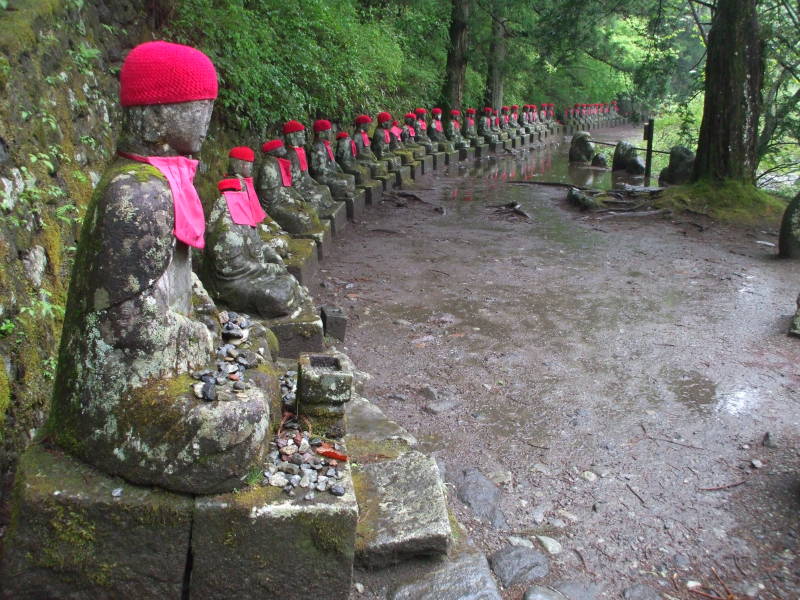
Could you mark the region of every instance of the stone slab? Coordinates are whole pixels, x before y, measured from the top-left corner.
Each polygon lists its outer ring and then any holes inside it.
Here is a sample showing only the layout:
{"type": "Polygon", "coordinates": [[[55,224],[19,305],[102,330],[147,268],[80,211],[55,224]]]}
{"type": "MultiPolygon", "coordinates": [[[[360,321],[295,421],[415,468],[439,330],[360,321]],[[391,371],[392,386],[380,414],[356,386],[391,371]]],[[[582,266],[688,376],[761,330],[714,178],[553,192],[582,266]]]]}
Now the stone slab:
{"type": "Polygon", "coordinates": [[[315,241],[317,249],[318,261],[323,261],[326,257],[331,255],[332,245],[332,239],[331,226],[329,222],[325,220],[322,220],[323,231],[313,233],[293,234],[293,237],[304,239],[311,239],[315,241]]]}
{"type": "Polygon", "coordinates": [[[303,352],[320,352],[324,347],[324,331],[321,317],[316,313],[313,302],[309,299],[301,308],[297,314],[279,318],[262,320],[263,325],[271,330],[278,339],[280,345],[279,350],[279,357],[296,358],[303,352]]]}
{"type": "Polygon", "coordinates": [[[507,151],[511,151],[513,148],[513,143],[511,139],[510,139],[503,141],[503,148],[507,151]]]}
{"type": "Polygon", "coordinates": [[[475,154],[476,158],[482,158],[488,155],[489,151],[489,144],[478,144],[475,148],[475,154]]]}
{"type": "Polygon", "coordinates": [[[433,155],[427,154],[420,158],[420,161],[422,165],[422,174],[428,174],[432,172],[434,168],[434,159],[433,155]]]}
{"type": "Polygon", "coordinates": [[[348,220],[355,222],[359,222],[363,217],[366,200],[365,201],[366,195],[364,188],[357,188],[353,198],[350,198],[345,201],[348,220]]]}
{"type": "Polygon", "coordinates": [[[180,599],[192,528],[192,501],[190,497],[161,490],[130,485],[118,478],[112,478],[67,455],[34,444],[22,456],[17,470],[11,524],[4,541],[5,552],[0,579],[3,583],[2,597],[17,600],[56,598],[76,600],[128,598],[134,589],[136,599],[180,599]]]}
{"type": "Polygon", "coordinates": [[[348,436],[346,440],[352,452],[357,445],[365,446],[383,442],[402,442],[399,446],[405,451],[410,448],[417,445],[417,439],[401,426],[395,422],[388,419],[381,409],[363,397],[354,395],[346,407],[346,413],[348,425],[348,436]],[[349,443],[349,439],[358,438],[359,443],[349,443]]]}
{"type": "Polygon", "coordinates": [[[446,156],[444,152],[435,152],[429,156],[433,156],[433,168],[437,170],[445,166],[446,164],[446,156]]]}
{"type": "Polygon", "coordinates": [[[459,154],[461,161],[468,160],[466,161],[471,161],[475,159],[475,148],[469,147],[471,148],[464,148],[460,149],[459,154]]]}
{"type": "Polygon", "coordinates": [[[462,554],[453,561],[446,561],[438,568],[412,582],[398,585],[389,592],[388,600],[502,600],[484,555],[477,553],[462,554]]]}
{"type": "Polygon", "coordinates": [[[395,183],[396,187],[406,187],[410,185],[413,181],[411,177],[411,167],[408,165],[402,165],[398,170],[394,172],[396,178],[395,183]]]}
{"type": "Polygon", "coordinates": [[[344,463],[342,484],[345,490],[344,496],[336,497],[327,492],[316,492],[313,500],[307,502],[299,495],[291,499],[281,488],[256,486],[236,493],[198,498],[195,503],[192,539],[193,565],[189,597],[207,600],[242,598],[301,600],[311,598],[347,600],[351,587],[356,523],[358,512],[349,465],[344,463]]]}
{"type": "Polygon", "coordinates": [[[492,142],[489,144],[490,150],[492,153],[496,153],[501,150],[503,149],[503,144],[502,140],[497,142],[492,142]]]}
{"type": "Polygon", "coordinates": [[[415,162],[409,164],[411,178],[415,180],[423,174],[423,168],[421,162],[415,162]]]}
{"type": "Polygon", "coordinates": [[[301,285],[310,286],[316,279],[318,271],[319,260],[315,241],[310,239],[291,238],[289,242],[290,251],[290,255],[285,261],[287,269],[298,281],[301,285]]]}
{"type": "Polygon", "coordinates": [[[365,205],[373,205],[379,203],[383,190],[383,182],[375,180],[371,180],[359,186],[364,190],[365,196],[365,205]]]}
{"type": "Polygon", "coordinates": [[[347,225],[347,207],[345,202],[334,201],[334,207],[331,213],[323,216],[322,218],[330,223],[331,227],[331,232],[334,237],[343,233],[347,225]]]}
{"type": "Polygon", "coordinates": [[[376,462],[364,465],[354,474],[358,483],[358,497],[360,517],[356,535],[356,559],[360,564],[372,568],[380,568],[413,557],[443,555],[447,553],[452,535],[443,486],[435,460],[417,451],[409,451],[390,461],[376,462]]]}
{"type": "Polygon", "coordinates": [[[446,157],[445,161],[447,165],[452,165],[456,164],[459,160],[459,150],[452,150],[454,151],[445,152],[446,157]]]}

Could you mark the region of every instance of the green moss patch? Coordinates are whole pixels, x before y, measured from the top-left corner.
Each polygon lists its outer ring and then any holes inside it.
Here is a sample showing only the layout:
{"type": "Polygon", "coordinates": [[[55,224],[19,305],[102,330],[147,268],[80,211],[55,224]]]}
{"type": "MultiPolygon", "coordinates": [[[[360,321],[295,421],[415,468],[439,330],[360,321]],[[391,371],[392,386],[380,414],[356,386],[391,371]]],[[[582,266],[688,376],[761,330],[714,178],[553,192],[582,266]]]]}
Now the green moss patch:
{"type": "Polygon", "coordinates": [[[691,211],[701,213],[723,222],[746,225],[765,224],[777,225],[786,207],[786,202],[751,185],[736,181],[729,180],[722,183],[703,181],[687,185],[668,188],[656,202],[659,207],[672,209],[676,212],[691,211]]]}

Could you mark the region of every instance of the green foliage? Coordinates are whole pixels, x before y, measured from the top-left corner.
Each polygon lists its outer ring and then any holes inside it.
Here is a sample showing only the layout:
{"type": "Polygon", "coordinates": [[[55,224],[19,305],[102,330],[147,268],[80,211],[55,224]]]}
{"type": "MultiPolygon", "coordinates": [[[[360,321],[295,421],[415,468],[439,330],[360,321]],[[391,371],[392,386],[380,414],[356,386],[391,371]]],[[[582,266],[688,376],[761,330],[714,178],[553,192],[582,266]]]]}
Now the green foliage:
{"type": "MultiPolygon", "coordinates": [[[[102,54],[100,50],[91,46],[84,42],[80,42],[77,49],[68,52],[77,69],[81,74],[88,75],[92,73],[94,64],[102,54]]],[[[73,4],[79,4],[74,1],[73,4]]]]}
{"type": "Polygon", "coordinates": [[[221,91],[218,104],[222,118],[239,128],[261,132],[291,118],[319,117],[350,119],[360,111],[405,110],[420,103],[431,103],[439,91],[446,52],[446,25],[439,19],[446,3],[432,0],[396,5],[390,10],[383,6],[361,6],[353,0],[331,3],[324,0],[274,0],[219,2],[212,0],[181,0],[167,34],[175,40],[196,45],[209,54],[217,67],[221,78],[221,91]]]}

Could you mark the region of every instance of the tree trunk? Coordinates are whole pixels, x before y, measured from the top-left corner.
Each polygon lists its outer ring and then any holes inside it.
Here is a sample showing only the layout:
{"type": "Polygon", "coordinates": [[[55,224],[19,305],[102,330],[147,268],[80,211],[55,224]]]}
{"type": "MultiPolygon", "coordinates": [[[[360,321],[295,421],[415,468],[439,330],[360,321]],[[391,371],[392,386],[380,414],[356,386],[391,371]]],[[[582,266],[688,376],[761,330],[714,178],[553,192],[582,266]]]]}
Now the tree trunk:
{"type": "Polygon", "coordinates": [[[718,0],[708,39],[708,52],[706,66],[705,101],[696,157],[693,179],[734,179],[752,183],[755,177],[758,125],[761,108],[761,90],[764,68],[762,43],[756,13],[756,0],[718,0]]]}
{"type": "Polygon", "coordinates": [[[487,77],[485,97],[485,105],[499,109],[502,106],[503,96],[505,60],[507,54],[505,32],[504,24],[505,20],[496,14],[493,14],[492,29],[492,34],[488,59],[487,77]]]}
{"type": "Polygon", "coordinates": [[[470,9],[470,0],[452,0],[451,22],[449,32],[450,45],[449,44],[443,93],[443,103],[445,109],[461,109],[463,100],[467,59],[468,29],[467,25],[470,9]]]}

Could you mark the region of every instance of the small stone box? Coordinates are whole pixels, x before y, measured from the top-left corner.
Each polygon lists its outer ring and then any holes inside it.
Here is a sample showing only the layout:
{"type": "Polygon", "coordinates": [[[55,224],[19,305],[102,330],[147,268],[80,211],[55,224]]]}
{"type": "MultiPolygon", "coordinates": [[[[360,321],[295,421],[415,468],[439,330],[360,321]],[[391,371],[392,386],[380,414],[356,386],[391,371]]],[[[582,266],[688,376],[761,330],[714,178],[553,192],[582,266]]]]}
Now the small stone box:
{"type": "Polygon", "coordinates": [[[352,397],[353,373],[345,367],[341,359],[333,354],[317,353],[304,353],[299,356],[298,367],[298,384],[297,395],[301,413],[313,416],[324,417],[344,417],[344,406],[352,397]]]}
{"type": "Polygon", "coordinates": [[[321,307],[321,315],[325,334],[341,341],[345,339],[347,324],[347,318],[342,309],[332,305],[325,305],[321,307]]]}
{"type": "Polygon", "coordinates": [[[3,585],[0,597],[17,599],[69,598],[75,600],[129,598],[161,600],[181,598],[191,533],[193,501],[191,497],[147,487],[134,486],[107,475],[61,452],[33,445],[22,456],[17,470],[11,524],[5,540],[5,554],[0,574],[3,585]]]}

